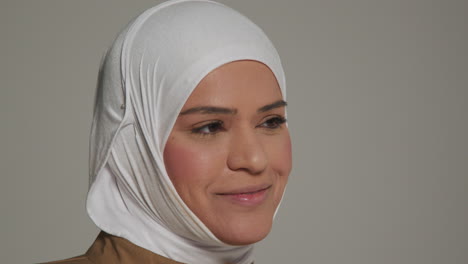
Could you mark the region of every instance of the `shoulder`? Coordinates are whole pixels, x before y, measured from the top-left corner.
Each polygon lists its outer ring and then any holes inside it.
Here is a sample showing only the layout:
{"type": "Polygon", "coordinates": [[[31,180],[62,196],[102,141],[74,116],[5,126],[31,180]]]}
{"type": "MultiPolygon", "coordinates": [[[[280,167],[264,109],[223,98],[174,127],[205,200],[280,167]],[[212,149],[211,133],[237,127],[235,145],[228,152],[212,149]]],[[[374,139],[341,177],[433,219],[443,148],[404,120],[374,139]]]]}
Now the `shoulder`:
{"type": "Polygon", "coordinates": [[[119,237],[103,232],[101,232],[91,246],[84,255],[79,256],[63,260],[48,262],[41,264],[77,264],[118,263],[136,263],[169,264],[182,264],[182,263],[172,260],[152,252],[146,249],[142,248],[123,238],[119,237]]]}
{"type": "Polygon", "coordinates": [[[43,263],[41,264],[92,264],[92,263],[86,255],[82,255],[80,256],[79,256],[62,260],[55,261],[43,263]]]}

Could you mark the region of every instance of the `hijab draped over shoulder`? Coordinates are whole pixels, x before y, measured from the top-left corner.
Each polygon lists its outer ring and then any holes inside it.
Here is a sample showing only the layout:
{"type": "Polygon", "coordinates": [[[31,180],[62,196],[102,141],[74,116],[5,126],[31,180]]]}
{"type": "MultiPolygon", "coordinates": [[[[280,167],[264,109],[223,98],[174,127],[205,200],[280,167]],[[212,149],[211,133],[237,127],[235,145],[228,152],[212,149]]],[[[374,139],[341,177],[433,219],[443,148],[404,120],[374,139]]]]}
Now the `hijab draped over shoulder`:
{"type": "Polygon", "coordinates": [[[87,200],[87,211],[94,223],[105,232],[124,238],[141,247],[160,255],[180,262],[209,264],[230,262],[242,264],[253,262],[252,245],[234,246],[222,243],[186,205],[176,191],[165,169],[163,155],[165,144],[180,111],[188,97],[204,76],[221,65],[238,60],[255,60],[267,65],[275,75],[284,99],[286,95],[285,78],[279,57],[271,42],[260,28],[240,13],[219,3],[202,0],[177,0],[165,2],[145,11],[131,22],[118,36],[106,53],[100,69],[90,143],[90,185],[87,200]]]}

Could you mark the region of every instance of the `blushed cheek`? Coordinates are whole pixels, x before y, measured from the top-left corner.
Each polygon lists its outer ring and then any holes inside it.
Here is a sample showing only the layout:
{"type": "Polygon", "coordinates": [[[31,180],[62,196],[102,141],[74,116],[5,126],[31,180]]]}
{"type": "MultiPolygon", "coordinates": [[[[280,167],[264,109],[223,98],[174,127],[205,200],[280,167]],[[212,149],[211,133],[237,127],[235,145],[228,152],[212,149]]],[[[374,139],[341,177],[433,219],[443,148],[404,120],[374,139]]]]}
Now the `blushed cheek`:
{"type": "Polygon", "coordinates": [[[182,188],[190,186],[194,184],[197,185],[202,184],[205,176],[210,174],[206,171],[209,167],[210,161],[205,152],[189,144],[178,143],[170,140],[166,145],[164,152],[164,161],[168,175],[181,196],[185,196],[179,192],[183,192],[182,188]]]}
{"type": "Polygon", "coordinates": [[[196,164],[192,164],[193,157],[193,153],[188,149],[182,145],[179,145],[175,143],[168,142],[164,150],[164,161],[168,175],[171,180],[176,188],[178,190],[179,183],[184,181],[190,175],[190,171],[193,171],[193,166],[196,164]]]}
{"type": "Polygon", "coordinates": [[[280,173],[281,176],[289,176],[292,166],[292,152],[291,141],[289,135],[287,135],[278,146],[278,148],[274,155],[275,155],[275,166],[280,173]]]}

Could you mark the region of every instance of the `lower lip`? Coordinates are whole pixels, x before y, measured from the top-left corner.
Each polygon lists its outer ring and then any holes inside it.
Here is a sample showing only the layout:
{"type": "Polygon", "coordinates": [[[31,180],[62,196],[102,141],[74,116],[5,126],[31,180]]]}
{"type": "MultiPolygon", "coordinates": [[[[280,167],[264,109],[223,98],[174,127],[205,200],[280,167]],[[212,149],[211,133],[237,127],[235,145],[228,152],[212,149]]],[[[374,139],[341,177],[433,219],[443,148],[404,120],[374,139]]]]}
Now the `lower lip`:
{"type": "Polygon", "coordinates": [[[232,202],[242,205],[247,206],[255,206],[261,204],[265,199],[267,195],[267,193],[270,188],[270,187],[255,192],[249,193],[226,194],[221,194],[220,196],[228,199],[232,202]]]}

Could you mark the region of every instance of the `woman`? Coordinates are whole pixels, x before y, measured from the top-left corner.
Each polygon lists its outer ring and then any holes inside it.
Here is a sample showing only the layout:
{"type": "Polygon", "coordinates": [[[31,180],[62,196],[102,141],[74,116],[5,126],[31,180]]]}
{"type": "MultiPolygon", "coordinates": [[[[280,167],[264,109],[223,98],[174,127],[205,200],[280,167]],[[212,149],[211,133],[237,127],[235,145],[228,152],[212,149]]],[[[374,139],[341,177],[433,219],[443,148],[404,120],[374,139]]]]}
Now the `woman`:
{"type": "Polygon", "coordinates": [[[282,197],[291,167],[291,145],[285,119],[286,95],[284,73],[276,50],[261,29],[236,11],[215,2],[200,0],[177,0],[163,3],[144,12],[129,24],[121,33],[108,51],[101,66],[90,144],[90,188],[87,201],[87,213],[102,232],[85,255],[54,263],[253,263],[252,245],[265,237],[270,231],[273,219],[282,197]]]}

